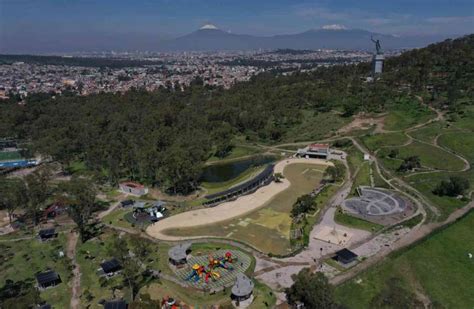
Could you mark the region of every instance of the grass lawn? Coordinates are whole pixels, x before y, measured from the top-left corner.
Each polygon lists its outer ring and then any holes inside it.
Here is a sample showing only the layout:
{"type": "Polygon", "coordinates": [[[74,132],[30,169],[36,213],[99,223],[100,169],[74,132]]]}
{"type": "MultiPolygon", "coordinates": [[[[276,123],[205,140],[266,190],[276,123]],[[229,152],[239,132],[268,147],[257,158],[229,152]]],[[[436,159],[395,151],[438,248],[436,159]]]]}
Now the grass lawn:
{"type": "Polygon", "coordinates": [[[9,160],[21,159],[22,157],[20,153],[16,151],[12,152],[0,152],[0,161],[9,160]]]}
{"type": "Polygon", "coordinates": [[[405,147],[398,148],[399,152],[398,158],[404,158],[412,156],[419,156],[422,166],[432,168],[439,169],[456,171],[460,170],[464,167],[464,163],[459,159],[455,156],[445,151],[430,145],[417,142],[415,142],[405,147]]]}
{"type": "Polygon", "coordinates": [[[364,163],[363,157],[363,153],[360,151],[354,146],[350,146],[349,148],[345,149],[345,150],[347,154],[347,159],[351,175],[354,175],[355,172],[358,167],[364,163]]]}
{"type": "MultiPolygon", "coordinates": [[[[219,292],[215,294],[211,294],[190,288],[184,288],[172,282],[162,280],[159,282],[154,282],[149,285],[142,288],[140,294],[149,293],[153,299],[161,299],[165,297],[172,297],[193,306],[206,307],[217,304],[222,305],[230,305],[230,299],[229,288],[224,292],[219,292]]],[[[255,280],[255,287],[254,294],[255,300],[249,308],[266,308],[265,303],[269,304],[270,309],[276,301],[275,297],[269,288],[265,285],[255,280]]],[[[220,243],[197,243],[192,245],[192,254],[197,254],[206,256],[210,253],[223,249],[237,250],[241,250],[229,245],[220,243]]],[[[159,244],[156,252],[158,255],[156,259],[156,269],[160,269],[164,273],[170,275],[175,275],[168,265],[168,251],[171,245],[163,244],[159,244]]],[[[246,272],[247,276],[251,276],[255,267],[255,258],[248,253],[244,252],[251,257],[251,263],[246,272]]]]}
{"type": "Polygon", "coordinates": [[[36,239],[16,241],[0,242],[0,287],[4,285],[6,280],[11,280],[16,281],[29,279],[36,282],[35,275],[36,273],[51,269],[59,273],[62,281],[58,286],[45,290],[40,293],[41,298],[51,304],[56,308],[68,308],[69,306],[71,295],[68,283],[72,276],[70,268],[70,260],[66,257],[59,257],[59,251],[66,252],[66,238],[65,234],[59,234],[58,238],[48,242],[41,242],[36,239]]]}
{"type": "Polygon", "coordinates": [[[244,156],[255,155],[261,153],[262,151],[259,147],[240,145],[234,147],[228,155],[223,158],[221,158],[213,156],[208,159],[207,162],[217,162],[223,160],[237,159],[244,156]]]}
{"type": "Polygon", "coordinates": [[[318,185],[322,178],[325,167],[312,164],[299,163],[288,165],[284,171],[284,175],[291,183],[290,187],[276,195],[262,207],[244,216],[217,224],[213,225],[166,231],[172,235],[182,236],[193,235],[206,235],[234,239],[248,243],[265,252],[276,254],[286,254],[292,250],[290,240],[290,232],[292,221],[290,215],[290,211],[297,198],[312,191],[318,185]]]}
{"type": "Polygon", "coordinates": [[[456,127],[472,131],[474,131],[474,105],[469,105],[471,106],[465,106],[463,109],[464,114],[462,116],[458,116],[458,118],[455,123],[454,123],[456,127]]]}
{"type": "Polygon", "coordinates": [[[364,161],[366,162],[363,162],[359,170],[359,171],[355,177],[351,190],[351,195],[356,195],[356,189],[360,186],[371,186],[370,175],[371,166],[369,161],[364,161]]]}
{"type": "Polygon", "coordinates": [[[442,132],[445,132],[445,130],[450,130],[446,128],[446,123],[444,122],[435,122],[426,126],[414,131],[409,132],[408,134],[414,138],[428,143],[433,143],[436,136],[442,132]]]}
{"type": "Polygon", "coordinates": [[[105,223],[120,227],[129,228],[133,228],[132,226],[124,217],[126,213],[133,211],[131,208],[123,208],[119,207],[110,213],[101,220],[105,223]]]}
{"type": "Polygon", "coordinates": [[[444,146],[450,149],[466,158],[469,162],[474,163],[474,133],[454,132],[452,133],[447,133],[440,136],[438,141],[440,145],[444,146]]]}
{"type": "Polygon", "coordinates": [[[471,232],[474,225],[474,212],[472,212],[463,219],[410,248],[400,251],[385,258],[383,262],[336,288],[336,298],[342,303],[351,308],[368,308],[371,300],[377,294],[388,279],[395,277],[400,278],[408,290],[413,291],[417,290],[430,298],[432,302],[436,302],[445,308],[471,308],[474,303],[474,275],[474,260],[468,258],[467,253],[472,251],[470,244],[474,244],[474,233],[471,232]]]}
{"type": "Polygon", "coordinates": [[[123,280],[121,275],[117,275],[109,279],[102,279],[97,275],[97,271],[100,267],[100,263],[111,258],[107,253],[107,245],[110,243],[113,232],[107,229],[101,236],[78,245],[77,254],[77,262],[79,263],[81,270],[81,304],[85,307],[89,305],[91,306],[88,308],[102,308],[102,306],[97,303],[101,299],[111,299],[113,296],[112,290],[117,287],[115,294],[122,296],[126,299],[130,298],[128,288],[123,286],[123,280]],[[91,295],[88,300],[87,295],[91,295]]]}
{"type": "Polygon", "coordinates": [[[389,130],[401,130],[406,129],[418,124],[426,122],[430,119],[435,117],[435,113],[429,109],[425,106],[421,105],[415,98],[404,98],[392,105],[392,109],[385,119],[384,125],[384,129],[389,130]]]}
{"type": "Polygon", "coordinates": [[[390,188],[389,184],[384,181],[375,167],[373,167],[372,170],[374,181],[374,183],[375,187],[388,188],[390,188]]]}
{"type": "Polygon", "coordinates": [[[364,144],[369,150],[374,151],[382,147],[391,146],[397,146],[402,145],[408,141],[408,137],[404,133],[400,132],[396,132],[392,133],[378,134],[371,135],[367,135],[360,138],[364,144]]]}
{"type": "Polygon", "coordinates": [[[72,174],[83,172],[87,170],[87,168],[85,162],[81,161],[75,161],[71,163],[66,167],[66,169],[67,171],[72,174]]]}
{"type": "Polygon", "coordinates": [[[315,140],[332,135],[340,128],[352,121],[352,117],[344,117],[332,112],[318,113],[313,110],[305,110],[301,112],[302,114],[302,123],[294,127],[288,129],[282,138],[282,142],[293,142],[315,140]]]}
{"type": "Polygon", "coordinates": [[[432,193],[433,189],[443,180],[455,175],[470,179],[471,186],[470,190],[474,189],[474,174],[471,170],[470,172],[456,173],[436,173],[420,174],[409,177],[405,177],[405,181],[406,181],[413,186],[422,193],[426,197],[440,210],[441,214],[440,220],[444,219],[451,213],[455,210],[465,205],[466,202],[453,197],[443,196],[439,196],[432,193]]]}
{"type": "Polygon", "coordinates": [[[353,228],[365,230],[371,232],[375,232],[380,230],[384,227],[381,225],[377,224],[361,219],[357,218],[338,209],[335,213],[335,221],[340,224],[346,226],[353,228]]]}
{"type": "MultiPolygon", "coordinates": [[[[212,295],[208,293],[189,288],[184,288],[174,283],[166,281],[161,281],[150,285],[141,289],[140,293],[146,293],[150,294],[152,299],[160,300],[166,297],[172,297],[197,308],[209,308],[213,305],[227,306],[231,306],[230,292],[230,288],[225,291],[218,292],[212,295]]],[[[268,308],[272,308],[276,302],[275,296],[270,288],[258,281],[254,280],[255,285],[254,292],[254,302],[247,308],[255,309],[268,308]]]]}

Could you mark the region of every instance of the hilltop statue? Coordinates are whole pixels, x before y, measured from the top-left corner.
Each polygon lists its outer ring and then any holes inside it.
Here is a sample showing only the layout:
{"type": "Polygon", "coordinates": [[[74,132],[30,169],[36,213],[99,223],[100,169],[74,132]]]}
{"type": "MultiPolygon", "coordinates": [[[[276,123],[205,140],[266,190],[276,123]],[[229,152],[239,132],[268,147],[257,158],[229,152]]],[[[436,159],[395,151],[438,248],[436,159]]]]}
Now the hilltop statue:
{"type": "Polygon", "coordinates": [[[382,53],[380,42],[380,40],[379,39],[375,40],[374,41],[373,37],[371,37],[371,41],[375,43],[376,50],[376,54],[379,55],[382,53]]]}
{"type": "Polygon", "coordinates": [[[384,63],[385,57],[384,57],[379,39],[374,39],[371,35],[371,41],[375,44],[376,52],[373,56],[372,63],[372,71],[373,75],[381,74],[383,70],[384,63]]]}

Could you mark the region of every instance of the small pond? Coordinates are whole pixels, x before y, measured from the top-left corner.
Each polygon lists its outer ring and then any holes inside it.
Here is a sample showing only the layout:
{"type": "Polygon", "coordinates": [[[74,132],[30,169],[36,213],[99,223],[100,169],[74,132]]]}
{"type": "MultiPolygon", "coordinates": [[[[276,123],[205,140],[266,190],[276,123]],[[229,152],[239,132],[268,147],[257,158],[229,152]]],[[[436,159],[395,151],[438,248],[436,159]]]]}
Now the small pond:
{"type": "Polygon", "coordinates": [[[217,164],[210,165],[204,168],[204,170],[200,180],[203,182],[215,183],[228,181],[238,176],[244,172],[248,169],[252,167],[261,166],[273,162],[276,158],[273,156],[257,156],[245,159],[231,162],[227,163],[217,164]]]}

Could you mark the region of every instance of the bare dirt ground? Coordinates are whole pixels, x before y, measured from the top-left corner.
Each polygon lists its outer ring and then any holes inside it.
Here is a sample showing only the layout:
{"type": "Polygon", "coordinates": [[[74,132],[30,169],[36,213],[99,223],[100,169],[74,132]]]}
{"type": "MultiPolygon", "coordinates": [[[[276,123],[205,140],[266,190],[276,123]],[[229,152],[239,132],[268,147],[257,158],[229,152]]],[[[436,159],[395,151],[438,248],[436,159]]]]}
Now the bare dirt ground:
{"type": "Polygon", "coordinates": [[[364,130],[369,129],[373,126],[375,126],[374,133],[380,133],[384,132],[383,126],[385,119],[385,115],[374,117],[369,117],[363,114],[358,114],[360,115],[355,116],[354,120],[337,131],[337,134],[345,134],[357,130],[364,130]]]}
{"type": "MultiPolygon", "coordinates": [[[[165,230],[169,229],[193,227],[216,223],[242,216],[255,210],[262,206],[277,194],[281,192],[290,186],[290,182],[286,179],[282,179],[280,183],[273,182],[270,184],[259,189],[255,193],[240,197],[236,200],[224,203],[212,208],[204,208],[183,213],[172,216],[149,226],[146,231],[150,236],[164,240],[173,241],[177,241],[186,239],[208,237],[210,236],[182,237],[166,235],[165,230]]],[[[290,164],[299,163],[312,163],[316,165],[324,165],[329,166],[333,165],[331,162],[317,159],[309,159],[294,158],[283,160],[276,164],[274,169],[275,173],[282,173],[285,167],[290,164]]]]}
{"type": "Polygon", "coordinates": [[[67,255],[69,259],[71,259],[73,267],[72,291],[70,306],[71,309],[76,309],[80,307],[81,279],[80,265],[76,261],[76,250],[78,239],[78,233],[72,231],[68,234],[67,251],[67,255]]]}

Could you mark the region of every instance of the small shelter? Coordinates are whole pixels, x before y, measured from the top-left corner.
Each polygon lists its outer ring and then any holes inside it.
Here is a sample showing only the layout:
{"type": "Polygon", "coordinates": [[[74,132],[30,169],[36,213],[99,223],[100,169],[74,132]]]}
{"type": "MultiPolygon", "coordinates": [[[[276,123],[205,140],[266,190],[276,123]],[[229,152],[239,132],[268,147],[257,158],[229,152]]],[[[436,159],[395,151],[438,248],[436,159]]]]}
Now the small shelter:
{"type": "Polygon", "coordinates": [[[122,267],[120,263],[116,258],[113,258],[100,264],[102,270],[104,274],[108,275],[112,275],[114,274],[122,269],[122,267]]]}
{"type": "Polygon", "coordinates": [[[144,195],[148,193],[148,188],[138,183],[127,181],[128,182],[123,182],[119,184],[119,187],[121,191],[127,194],[129,194],[139,196],[144,195]]]}
{"type": "Polygon", "coordinates": [[[346,248],[345,248],[336,252],[336,255],[332,258],[342,264],[346,265],[356,260],[358,256],[358,255],[351,251],[346,248]]]}
{"type": "Polygon", "coordinates": [[[134,205],[134,200],[125,200],[120,202],[121,206],[125,208],[126,207],[128,207],[134,205]]]}
{"type": "Polygon", "coordinates": [[[50,270],[40,273],[39,272],[36,276],[37,283],[39,288],[44,289],[58,285],[61,281],[59,274],[54,271],[50,270]]]}
{"type": "Polygon", "coordinates": [[[240,302],[250,299],[253,293],[254,284],[252,280],[242,273],[238,273],[236,277],[236,281],[232,288],[231,292],[232,292],[231,296],[232,300],[240,302]]]}
{"type": "Polygon", "coordinates": [[[104,302],[104,309],[126,309],[128,308],[128,304],[123,300],[115,300],[111,301],[108,301],[104,302]]]}
{"type": "Polygon", "coordinates": [[[55,230],[55,228],[46,228],[48,229],[43,229],[39,231],[38,236],[40,239],[40,240],[44,241],[57,237],[58,233],[55,230]]]}
{"type": "Polygon", "coordinates": [[[38,306],[37,309],[50,309],[53,307],[49,304],[45,303],[45,304],[38,306]]]}
{"type": "Polygon", "coordinates": [[[188,255],[190,251],[191,243],[182,243],[180,244],[175,246],[169,249],[168,253],[169,257],[169,262],[174,265],[176,266],[183,265],[187,263],[187,255],[188,255]]]}

